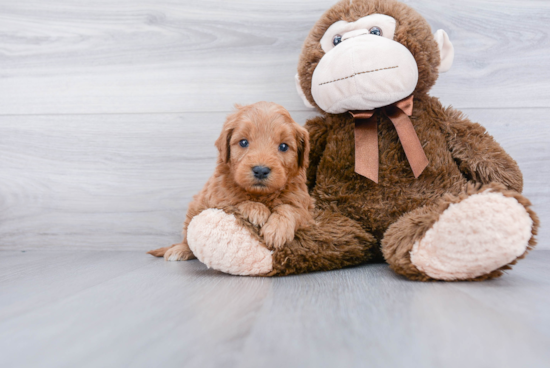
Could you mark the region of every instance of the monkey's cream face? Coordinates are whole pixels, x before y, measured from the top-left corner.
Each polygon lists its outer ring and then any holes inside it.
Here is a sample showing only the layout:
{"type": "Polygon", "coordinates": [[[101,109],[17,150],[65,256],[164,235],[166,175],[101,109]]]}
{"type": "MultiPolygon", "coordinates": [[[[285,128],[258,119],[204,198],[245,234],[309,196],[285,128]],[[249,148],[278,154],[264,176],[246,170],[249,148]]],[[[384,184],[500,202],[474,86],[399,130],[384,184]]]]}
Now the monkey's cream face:
{"type": "MultiPolygon", "coordinates": [[[[415,90],[418,80],[418,66],[412,53],[400,43],[394,40],[396,21],[393,17],[381,14],[372,14],[351,22],[342,20],[330,25],[319,42],[324,53],[312,75],[311,94],[317,105],[323,110],[329,113],[337,114],[352,110],[370,110],[391,104],[407,97],[415,90]]],[[[454,52],[446,34],[441,30],[434,36],[440,47],[441,60],[449,65],[440,65],[440,71],[450,68],[454,52]]],[[[297,77],[297,86],[301,86],[297,77]]]]}
{"type": "Polygon", "coordinates": [[[314,72],[312,79],[312,94],[316,102],[324,111],[337,114],[351,110],[369,110],[387,105],[400,100],[410,95],[414,90],[418,81],[418,68],[414,58],[407,48],[393,40],[396,24],[395,19],[386,15],[373,14],[351,23],[340,21],[333,24],[326,32],[321,40],[321,45],[325,53],[314,72]]]}

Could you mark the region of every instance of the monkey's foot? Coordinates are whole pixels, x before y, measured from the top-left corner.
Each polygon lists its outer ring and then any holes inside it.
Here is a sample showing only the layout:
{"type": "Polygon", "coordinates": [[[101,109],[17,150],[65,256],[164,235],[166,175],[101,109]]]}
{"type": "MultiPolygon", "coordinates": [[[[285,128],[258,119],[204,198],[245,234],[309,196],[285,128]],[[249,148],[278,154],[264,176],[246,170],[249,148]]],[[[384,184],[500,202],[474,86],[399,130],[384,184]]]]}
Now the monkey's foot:
{"type": "Polygon", "coordinates": [[[410,260],[415,267],[432,278],[442,280],[462,280],[471,279],[488,274],[514,261],[525,253],[532,235],[534,222],[524,206],[513,197],[506,196],[499,192],[485,191],[471,196],[457,203],[453,203],[440,215],[438,219],[422,238],[414,243],[410,256],[410,260]]]}
{"type": "Polygon", "coordinates": [[[264,245],[252,236],[248,230],[239,225],[234,215],[226,213],[218,209],[207,209],[192,219],[187,230],[187,239],[189,247],[200,261],[210,268],[226,273],[237,275],[263,275],[273,270],[272,253],[264,245]]]}

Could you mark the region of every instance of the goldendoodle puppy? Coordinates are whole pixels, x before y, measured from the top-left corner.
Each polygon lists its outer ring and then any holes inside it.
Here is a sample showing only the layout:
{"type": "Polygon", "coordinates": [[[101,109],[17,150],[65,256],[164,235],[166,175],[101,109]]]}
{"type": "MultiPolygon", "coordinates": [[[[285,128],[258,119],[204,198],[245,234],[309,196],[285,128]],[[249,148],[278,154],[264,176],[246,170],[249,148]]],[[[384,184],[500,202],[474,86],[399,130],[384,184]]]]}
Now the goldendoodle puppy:
{"type": "Polygon", "coordinates": [[[286,109],[274,103],[260,102],[247,106],[236,106],[238,111],[228,116],[220,136],[215,144],[219,151],[217,166],[213,175],[189,205],[183,229],[183,239],[181,243],[147,252],[170,261],[187,260],[195,258],[187,243],[186,231],[192,219],[207,208],[225,209],[231,208],[254,225],[260,228],[260,234],[268,248],[279,248],[293,239],[296,230],[308,226],[312,221],[313,200],[308,193],[306,185],[306,169],[308,164],[309,144],[308,132],[294,121],[286,109]]]}

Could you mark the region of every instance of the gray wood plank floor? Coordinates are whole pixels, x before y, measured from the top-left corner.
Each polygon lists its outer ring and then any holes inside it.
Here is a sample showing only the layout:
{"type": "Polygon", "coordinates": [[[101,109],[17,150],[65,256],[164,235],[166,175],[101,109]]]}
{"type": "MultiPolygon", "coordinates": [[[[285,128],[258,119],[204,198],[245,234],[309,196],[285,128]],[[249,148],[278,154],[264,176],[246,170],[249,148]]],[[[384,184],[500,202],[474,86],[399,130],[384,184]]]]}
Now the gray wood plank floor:
{"type": "Polygon", "coordinates": [[[396,275],[384,264],[369,265],[338,271],[279,278],[253,278],[229,276],[208,269],[199,262],[165,262],[139,252],[103,251],[0,251],[0,367],[38,367],[417,367],[550,367],[550,251],[535,251],[501,279],[480,283],[420,283],[408,281],[396,275]]]}

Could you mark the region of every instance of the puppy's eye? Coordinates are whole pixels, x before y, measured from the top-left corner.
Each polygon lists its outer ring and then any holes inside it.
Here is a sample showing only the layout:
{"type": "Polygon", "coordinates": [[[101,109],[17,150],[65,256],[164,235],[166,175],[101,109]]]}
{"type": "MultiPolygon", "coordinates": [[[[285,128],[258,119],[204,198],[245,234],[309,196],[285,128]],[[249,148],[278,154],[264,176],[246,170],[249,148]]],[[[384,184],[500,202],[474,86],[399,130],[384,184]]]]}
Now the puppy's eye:
{"type": "Polygon", "coordinates": [[[333,45],[336,46],[340,43],[342,42],[342,36],[338,34],[333,37],[333,45]]]}
{"type": "Polygon", "coordinates": [[[244,148],[248,147],[249,145],[249,144],[248,140],[244,139],[243,139],[239,141],[239,145],[244,148]]]}
{"type": "Polygon", "coordinates": [[[279,145],[279,151],[284,152],[286,152],[287,151],[289,147],[286,143],[283,143],[279,145]]]}
{"type": "Polygon", "coordinates": [[[375,27],[370,28],[369,32],[373,35],[382,36],[382,32],[381,28],[380,28],[376,26],[373,26],[375,27]]]}

